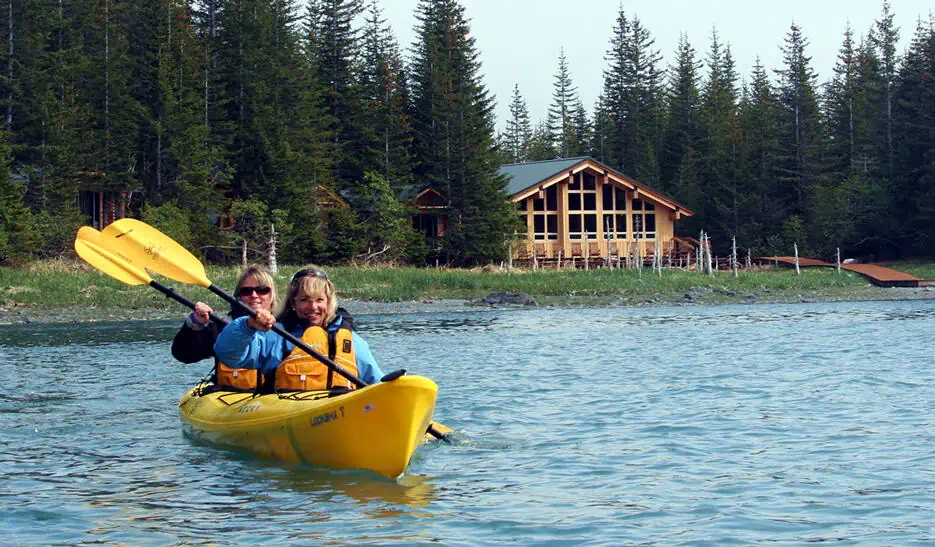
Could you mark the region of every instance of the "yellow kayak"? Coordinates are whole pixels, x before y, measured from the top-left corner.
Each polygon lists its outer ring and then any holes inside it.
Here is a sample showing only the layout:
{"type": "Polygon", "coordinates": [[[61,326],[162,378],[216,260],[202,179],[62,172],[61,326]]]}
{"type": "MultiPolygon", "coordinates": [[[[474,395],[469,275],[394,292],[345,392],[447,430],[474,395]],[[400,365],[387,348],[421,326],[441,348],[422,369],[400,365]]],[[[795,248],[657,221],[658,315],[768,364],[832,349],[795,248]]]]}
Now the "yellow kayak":
{"type": "Polygon", "coordinates": [[[394,479],[404,472],[414,452],[424,439],[434,411],[438,386],[430,379],[418,376],[402,376],[392,381],[378,383],[339,395],[318,391],[300,392],[255,396],[249,393],[204,390],[211,384],[201,384],[188,392],[180,401],[180,415],[190,435],[214,444],[247,450],[262,457],[289,462],[302,462],[334,469],[357,469],[368,470],[394,479]]]}

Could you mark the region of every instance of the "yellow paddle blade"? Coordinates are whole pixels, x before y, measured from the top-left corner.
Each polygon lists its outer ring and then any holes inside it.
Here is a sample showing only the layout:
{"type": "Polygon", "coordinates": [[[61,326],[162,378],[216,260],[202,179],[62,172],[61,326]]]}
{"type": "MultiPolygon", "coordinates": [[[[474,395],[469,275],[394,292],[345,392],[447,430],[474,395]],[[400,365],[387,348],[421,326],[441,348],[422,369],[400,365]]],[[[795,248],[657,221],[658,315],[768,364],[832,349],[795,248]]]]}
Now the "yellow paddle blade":
{"type": "Polygon", "coordinates": [[[452,429],[440,423],[436,422],[432,422],[431,424],[435,429],[438,432],[444,435],[446,435],[452,432],[452,429]]]}
{"type": "Polygon", "coordinates": [[[197,284],[208,288],[212,283],[207,277],[203,264],[193,255],[178,243],[158,230],[140,221],[128,217],[116,221],[105,228],[101,233],[101,245],[129,258],[132,264],[186,284],[197,284]]]}
{"type": "Polygon", "coordinates": [[[79,229],[75,242],[75,250],[82,259],[102,272],[128,285],[148,284],[152,278],[143,270],[134,266],[119,256],[100,246],[101,233],[88,225],[79,229]]]}

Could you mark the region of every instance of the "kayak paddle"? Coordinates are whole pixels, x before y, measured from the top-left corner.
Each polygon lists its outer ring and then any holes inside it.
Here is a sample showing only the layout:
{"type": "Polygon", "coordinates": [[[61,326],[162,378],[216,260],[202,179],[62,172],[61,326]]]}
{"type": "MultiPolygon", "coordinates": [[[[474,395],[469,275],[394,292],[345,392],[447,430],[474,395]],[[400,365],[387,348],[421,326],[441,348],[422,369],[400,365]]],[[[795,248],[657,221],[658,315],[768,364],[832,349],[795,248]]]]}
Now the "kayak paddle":
{"type": "MultiPolygon", "coordinates": [[[[101,232],[89,226],[79,228],[75,242],[75,250],[82,259],[102,272],[128,285],[136,285],[147,284],[165,295],[194,310],[194,303],[179,294],[173,289],[165,286],[152,279],[145,270],[133,265],[119,256],[108,251],[100,245],[101,232]]],[[[211,319],[220,325],[226,325],[228,321],[212,312],[211,319]]]]}
{"type": "MultiPolygon", "coordinates": [[[[138,268],[145,268],[179,282],[201,285],[252,317],[256,317],[256,311],[215,285],[207,277],[204,266],[199,260],[180,244],[158,230],[136,219],[125,218],[113,222],[100,232],[100,241],[103,246],[138,268]]],[[[367,386],[365,382],[318,352],[295,336],[274,324],[271,330],[312,356],[336,373],[344,377],[358,387],[367,386]]],[[[428,433],[439,439],[449,442],[445,434],[437,430],[433,424],[428,427],[428,433]]]]}

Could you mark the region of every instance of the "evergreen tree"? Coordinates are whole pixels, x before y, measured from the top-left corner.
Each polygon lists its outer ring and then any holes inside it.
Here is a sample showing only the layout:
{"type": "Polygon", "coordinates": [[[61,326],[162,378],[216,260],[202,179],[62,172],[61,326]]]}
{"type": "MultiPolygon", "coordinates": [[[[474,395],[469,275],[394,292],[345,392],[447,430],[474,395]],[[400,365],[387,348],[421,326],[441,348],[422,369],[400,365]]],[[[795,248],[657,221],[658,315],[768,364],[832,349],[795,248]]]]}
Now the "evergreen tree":
{"type": "Polygon", "coordinates": [[[418,159],[417,176],[437,189],[447,202],[448,230],[444,238],[445,253],[449,263],[470,264],[502,259],[506,252],[507,235],[514,232],[518,218],[504,191],[508,181],[496,174],[499,166],[494,144],[493,101],[481,80],[479,60],[462,5],[454,0],[420,0],[417,9],[417,39],[412,66],[413,123],[415,131],[414,148],[418,159]]]}
{"type": "Polygon", "coordinates": [[[192,7],[192,18],[199,40],[202,72],[200,85],[201,105],[203,124],[208,132],[205,146],[217,155],[211,168],[215,184],[218,190],[227,193],[231,192],[231,180],[220,175],[231,171],[227,161],[223,154],[232,149],[235,133],[235,119],[230,116],[229,103],[232,98],[223,78],[230,75],[230,69],[225,75],[219,66],[219,61],[224,44],[222,38],[221,23],[227,19],[226,9],[231,9],[233,3],[222,0],[196,0],[192,7]]]}
{"type": "MultiPolygon", "coordinates": [[[[197,167],[189,164],[189,154],[205,155],[201,150],[206,147],[207,130],[204,126],[202,88],[201,82],[204,74],[200,44],[196,40],[195,29],[189,14],[188,3],[177,0],[157,0],[133,5],[129,20],[129,31],[134,38],[130,43],[129,55],[133,60],[133,85],[131,92],[140,107],[140,130],[136,172],[146,187],[148,200],[155,205],[175,199],[178,194],[178,181],[192,177],[191,169],[197,167]],[[182,163],[186,163],[186,172],[182,171],[182,163]]],[[[192,211],[206,210],[209,205],[206,201],[193,204],[192,211]]],[[[210,185],[204,179],[199,186],[210,185]]],[[[212,201],[210,192],[204,197],[212,201]]],[[[204,172],[205,167],[198,167],[199,172],[204,172]]]]}
{"type": "Polygon", "coordinates": [[[827,127],[831,138],[828,150],[829,169],[833,177],[839,180],[849,175],[857,163],[857,129],[858,119],[861,115],[859,111],[859,61],[857,47],[853,40],[853,32],[848,24],[834,69],[834,74],[825,91],[825,110],[827,114],[827,127]]]}
{"type": "Polygon", "coordinates": [[[661,130],[660,109],[662,75],[658,68],[661,56],[658,50],[653,49],[654,41],[649,32],[636,17],[632,17],[629,27],[630,32],[629,47],[625,65],[627,69],[625,81],[627,122],[625,132],[616,138],[623,141],[625,173],[648,185],[657,185],[660,177],[658,157],[662,151],[658,149],[659,135],[661,130]]]}
{"type": "Polygon", "coordinates": [[[13,180],[9,169],[11,156],[7,140],[8,131],[0,128],[0,264],[8,264],[26,256],[35,251],[36,243],[33,239],[34,235],[33,222],[28,208],[24,206],[22,199],[25,192],[24,184],[13,180]]]}
{"type": "Polygon", "coordinates": [[[608,143],[608,138],[613,134],[614,124],[609,112],[605,96],[601,93],[598,97],[595,104],[593,118],[591,144],[589,155],[597,159],[602,163],[607,164],[606,153],[606,147],[608,143]]]}
{"type": "Polygon", "coordinates": [[[788,212],[781,197],[788,192],[777,180],[780,128],[780,105],[762,63],[757,59],[748,88],[740,105],[741,119],[741,177],[745,182],[741,210],[747,216],[738,223],[738,239],[748,245],[758,254],[776,253],[780,250],[769,245],[769,239],[778,229],[788,212]]]}
{"type": "Polygon", "coordinates": [[[397,193],[412,182],[411,123],[405,107],[407,98],[406,76],[400,51],[391,30],[383,18],[378,4],[375,0],[369,9],[363,41],[363,61],[359,69],[362,101],[361,110],[358,116],[360,142],[356,148],[366,150],[360,162],[364,171],[377,171],[397,193]]]}
{"type": "Polygon", "coordinates": [[[371,171],[365,174],[365,179],[357,196],[355,208],[359,213],[364,211],[365,215],[360,222],[361,229],[367,234],[364,242],[369,250],[378,261],[391,263],[404,259],[412,260],[425,259],[424,236],[408,225],[407,207],[396,198],[396,194],[385,179],[379,174],[371,171]]]}
{"type": "MultiPolygon", "coordinates": [[[[676,64],[669,69],[669,79],[667,89],[667,110],[665,136],[660,164],[661,168],[662,187],[680,199],[686,200],[678,181],[683,179],[678,175],[683,161],[689,150],[698,150],[698,113],[699,105],[698,74],[701,64],[695,58],[695,51],[688,41],[687,37],[683,32],[680,36],[676,57],[676,64]]],[[[685,201],[688,206],[696,209],[702,204],[685,201]]]]}
{"type": "Polygon", "coordinates": [[[612,125],[604,123],[603,147],[607,160],[612,167],[649,185],[656,185],[660,178],[659,159],[662,154],[661,74],[657,66],[662,57],[658,51],[653,49],[654,41],[649,32],[636,17],[628,20],[621,6],[618,12],[608,53],[605,58],[610,64],[604,75],[603,97],[605,101],[603,110],[612,125]]]}
{"type": "Polygon", "coordinates": [[[572,82],[567,62],[562,47],[560,51],[557,71],[554,75],[552,101],[548,111],[548,120],[550,136],[554,147],[557,151],[559,157],[577,156],[573,115],[578,101],[576,90],[572,82]]]}
{"type": "Polygon", "coordinates": [[[896,137],[894,144],[896,152],[894,159],[898,180],[903,181],[896,193],[901,197],[897,202],[901,223],[899,237],[906,242],[905,247],[932,257],[935,239],[935,134],[932,130],[935,125],[935,47],[935,19],[931,14],[927,21],[918,21],[912,40],[902,62],[898,79],[894,88],[893,132],[896,137]]]}
{"type": "Polygon", "coordinates": [[[779,86],[780,120],[779,179],[787,186],[787,197],[776,204],[788,209],[789,214],[804,217],[808,209],[811,196],[821,169],[820,163],[821,129],[815,80],[816,76],[810,65],[811,58],[804,54],[808,43],[797,25],[792,24],[782,49],[785,67],[777,71],[780,78],[779,86]]]}
{"type": "Polygon", "coordinates": [[[621,4],[612,31],[609,49],[604,58],[610,64],[604,72],[603,95],[604,103],[601,108],[610,123],[605,124],[606,134],[602,140],[602,147],[607,164],[619,171],[624,172],[627,149],[625,135],[628,129],[629,113],[628,101],[631,95],[631,87],[628,54],[631,48],[630,24],[621,4]]]}
{"type": "Polygon", "coordinates": [[[538,161],[549,160],[557,158],[558,156],[552,141],[547,121],[540,121],[534,128],[529,143],[528,154],[527,161],[538,161]]]}
{"type": "Polygon", "coordinates": [[[133,93],[135,59],[131,57],[131,39],[128,30],[128,18],[131,14],[130,5],[112,0],[104,0],[91,11],[91,23],[85,33],[84,47],[91,60],[91,71],[82,81],[81,93],[89,100],[90,122],[74,160],[85,167],[85,184],[98,190],[129,192],[143,190],[137,168],[141,105],[133,93]]]}
{"type": "Polygon", "coordinates": [[[363,0],[316,0],[319,11],[316,18],[316,42],[312,45],[317,79],[323,84],[322,106],[329,117],[333,162],[333,179],[340,189],[362,180],[365,166],[358,160],[362,153],[366,158],[366,152],[360,149],[362,126],[357,116],[362,110],[362,90],[357,84],[358,78],[357,69],[361,47],[360,40],[360,30],[353,27],[354,19],[364,11],[363,0]]]}
{"type": "Polygon", "coordinates": [[[855,163],[854,167],[864,174],[880,178],[884,173],[880,170],[886,163],[880,161],[879,146],[883,129],[883,117],[879,115],[880,105],[879,99],[883,88],[882,78],[880,74],[880,62],[870,39],[862,39],[857,46],[857,74],[854,98],[855,124],[854,131],[855,163]]]}
{"type": "Polygon", "coordinates": [[[884,0],[880,18],[875,22],[873,32],[870,33],[870,40],[879,58],[882,82],[882,91],[879,102],[883,132],[879,148],[886,170],[885,175],[892,176],[894,151],[893,142],[893,92],[898,70],[898,62],[896,47],[899,37],[899,31],[894,22],[894,15],[890,10],[890,5],[888,1],[884,0]]]}
{"type": "Polygon", "coordinates": [[[707,220],[707,226],[716,231],[715,244],[723,248],[728,248],[731,236],[735,236],[739,233],[741,218],[741,192],[739,171],[740,155],[740,131],[737,107],[737,77],[729,46],[722,46],[716,31],[713,31],[707,63],[709,71],[707,80],[703,87],[699,117],[699,150],[701,158],[699,177],[705,183],[703,218],[707,220]]]}
{"type": "Polygon", "coordinates": [[[91,71],[81,29],[90,21],[90,2],[73,2],[50,11],[44,3],[30,0],[11,4],[3,12],[6,28],[13,33],[8,38],[5,58],[1,64],[7,69],[0,78],[0,97],[8,98],[9,142],[14,154],[10,159],[18,186],[24,189],[23,204],[29,208],[33,226],[22,237],[27,247],[44,255],[57,254],[72,244],[75,229],[84,221],[77,209],[79,174],[87,171],[75,159],[82,148],[89,122],[87,105],[82,103],[83,82],[91,71]]]}
{"type": "Polygon", "coordinates": [[[518,83],[514,87],[510,108],[510,119],[507,120],[504,144],[505,151],[510,163],[520,163],[528,160],[531,133],[529,115],[525,99],[520,95],[518,83]]]}
{"type": "Polygon", "coordinates": [[[576,98],[572,119],[573,139],[574,145],[573,154],[577,156],[580,155],[587,155],[592,147],[593,131],[592,124],[584,107],[580,100],[576,98]]]}

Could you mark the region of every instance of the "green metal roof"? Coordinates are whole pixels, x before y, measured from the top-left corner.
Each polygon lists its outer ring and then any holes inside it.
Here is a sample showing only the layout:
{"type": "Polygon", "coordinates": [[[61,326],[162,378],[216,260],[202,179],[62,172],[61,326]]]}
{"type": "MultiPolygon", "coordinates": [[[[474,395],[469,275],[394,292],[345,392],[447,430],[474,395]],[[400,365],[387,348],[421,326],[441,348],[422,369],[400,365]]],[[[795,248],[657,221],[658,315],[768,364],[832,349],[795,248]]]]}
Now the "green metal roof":
{"type": "Polygon", "coordinates": [[[579,164],[589,160],[599,165],[613,173],[632,182],[642,189],[647,190],[672,203],[689,215],[695,215],[692,211],[680,203],[658,192],[648,185],[637,182],[616,170],[608,167],[590,156],[577,156],[579,157],[565,158],[533,162],[508,164],[500,167],[497,174],[506,176],[509,181],[506,190],[507,194],[512,197],[523,191],[572,168],[579,164]]]}
{"type": "Polygon", "coordinates": [[[589,159],[588,155],[576,157],[533,162],[508,164],[499,168],[498,174],[506,176],[509,180],[506,190],[507,194],[512,196],[538,183],[548,179],[559,173],[563,172],[584,161],[589,159]]]}

